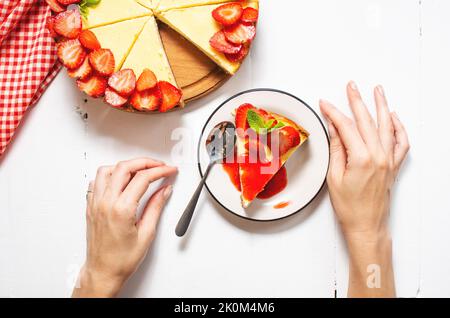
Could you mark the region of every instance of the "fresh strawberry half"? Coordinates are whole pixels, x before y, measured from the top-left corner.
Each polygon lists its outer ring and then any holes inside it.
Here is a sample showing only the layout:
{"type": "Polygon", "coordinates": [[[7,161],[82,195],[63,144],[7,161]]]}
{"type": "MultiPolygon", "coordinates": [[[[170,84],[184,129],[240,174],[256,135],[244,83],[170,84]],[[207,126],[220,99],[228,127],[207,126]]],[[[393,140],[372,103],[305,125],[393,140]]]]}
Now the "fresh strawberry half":
{"type": "Polygon", "coordinates": [[[243,9],[241,4],[239,3],[231,3],[220,6],[214,10],[213,9],[212,15],[215,20],[225,26],[229,26],[234,24],[238,22],[240,20],[243,13],[243,9]]]}
{"type": "Polygon", "coordinates": [[[105,102],[112,106],[112,107],[119,108],[120,108],[127,103],[128,99],[128,98],[122,96],[115,91],[111,88],[107,87],[105,93],[105,102]]]}
{"type": "Polygon", "coordinates": [[[58,44],[57,50],[57,54],[63,65],[70,69],[74,69],[79,67],[83,62],[86,56],[86,52],[77,38],[73,40],[67,40],[58,44]]]}
{"type": "Polygon", "coordinates": [[[248,7],[244,9],[242,14],[241,21],[248,23],[255,23],[258,21],[259,11],[253,8],[249,7],[248,7]]]}
{"type": "Polygon", "coordinates": [[[82,31],[79,37],[79,40],[83,46],[89,50],[94,50],[102,48],[96,36],[92,31],[88,30],[83,30],[85,31],[82,31]]]}
{"type": "Polygon", "coordinates": [[[220,52],[227,54],[238,54],[242,47],[242,45],[238,45],[228,42],[224,31],[218,31],[210,40],[210,45],[214,48],[220,52]]]}
{"type": "Polygon", "coordinates": [[[137,110],[142,111],[155,111],[159,109],[162,101],[161,93],[157,85],[155,88],[146,90],[141,92],[136,91],[132,96],[130,100],[130,104],[137,110]]]}
{"type": "Polygon", "coordinates": [[[66,10],[66,7],[60,4],[60,2],[56,0],[46,0],[46,2],[49,6],[53,12],[58,13],[60,13],[66,10]]]}
{"type": "Polygon", "coordinates": [[[82,27],[82,23],[80,13],[76,10],[68,10],[58,14],[55,18],[54,25],[54,30],[59,34],[65,37],[70,39],[74,39],[78,37],[81,32],[82,27]]]}
{"type": "Polygon", "coordinates": [[[115,67],[115,61],[113,53],[108,49],[99,49],[92,51],[89,55],[89,60],[93,68],[100,74],[105,76],[109,76],[113,74],[115,67]]]}
{"type": "Polygon", "coordinates": [[[154,88],[157,84],[157,79],[155,75],[152,71],[148,69],[144,69],[144,70],[137,81],[136,87],[137,91],[141,92],[150,89],[154,88]]]}
{"type": "Polygon", "coordinates": [[[248,54],[249,52],[249,46],[247,45],[243,45],[241,49],[238,53],[234,54],[225,54],[226,57],[229,61],[234,62],[239,62],[243,61],[248,54]]]}
{"type": "MultiPolygon", "coordinates": [[[[232,43],[236,44],[242,44],[247,43],[252,41],[256,35],[256,29],[255,25],[251,24],[244,23],[240,23],[233,26],[224,29],[224,34],[227,40],[232,43]]],[[[228,53],[231,54],[235,54],[233,53],[228,53]]]]}
{"type": "Polygon", "coordinates": [[[80,90],[92,97],[96,98],[104,95],[107,85],[107,79],[101,76],[97,75],[93,75],[83,80],[77,80],[77,84],[80,90]]]}
{"type": "Polygon", "coordinates": [[[166,112],[171,109],[172,109],[179,104],[182,97],[182,91],[168,82],[162,81],[158,82],[158,87],[161,92],[162,97],[162,101],[161,105],[159,109],[162,112],[166,112]]]}
{"type": "Polygon", "coordinates": [[[252,105],[247,103],[242,105],[236,110],[235,119],[236,129],[241,129],[245,132],[248,128],[249,130],[249,125],[247,119],[247,112],[252,109],[252,110],[256,110],[256,108],[252,105]]]}
{"type": "Polygon", "coordinates": [[[110,77],[107,84],[121,95],[126,97],[132,94],[135,89],[136,85],[136,77],[133,70],[129,69],[124,69],[115,73],[110,77]]]}
{"type": "Polygon", "coordinates": [[[90,65],[88,58],[85,58],[82,64],[78,68],[71,70],[69,68],[68,73],[68,74],[71,78],[80,79],[84,79],[89,76],[92,72],[93,71],[91,66],[90,65]]]}
{"type": "Polygon", "coordinates": [[[282,156],[288,152],[293,148],[298,146],[301,142],[300,135],[299,131],[293,127],[290,126],[286,126],[279,130],[279,146],[280,156],[282,156]]]}
{"type": "Polygon", "coordinates": [[[46,26],[50,33],[53,38],[59,37],[57,36],[59,35],[55,32],[54,27],[54,17],[50,16],[47,20],[46,26]]]}
{"type": "Polygon", "coordinates": [[[75,4],[80,2],[82,0],[56,0],[61,4],[67,6],[71,4],[75,4]]]}

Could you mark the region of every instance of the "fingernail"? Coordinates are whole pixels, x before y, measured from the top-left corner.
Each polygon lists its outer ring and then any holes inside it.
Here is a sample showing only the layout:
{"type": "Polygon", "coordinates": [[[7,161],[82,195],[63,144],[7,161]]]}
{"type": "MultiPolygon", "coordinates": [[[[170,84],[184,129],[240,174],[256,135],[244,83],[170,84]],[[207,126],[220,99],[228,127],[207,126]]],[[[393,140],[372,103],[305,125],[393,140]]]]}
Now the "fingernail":
{"type": "Polygon", "coordinates": [[[352,80],[349,84],[351,89],[355,91],[359,90],[358,89],[358,88],[355,82],[353,81],[352,80]]]}
{"type": "Polygon", "coordinates": [[[395,118],[399,119],[399,117],[397,113],[396,112],[392,112],[392,113],[395,118]]]}
{"type": "Polygon", "coordinates": [[[173,186],[171,185],[167,186],[163,191],[163,197],[167,200],[171,195],[173,191],[173,186]]]}
{"type": "Polygon", "coordinates": [[[377,88],[378,93],[382,96],[385,96],[383,87],[380,85],[378,85],[377,88]]]}

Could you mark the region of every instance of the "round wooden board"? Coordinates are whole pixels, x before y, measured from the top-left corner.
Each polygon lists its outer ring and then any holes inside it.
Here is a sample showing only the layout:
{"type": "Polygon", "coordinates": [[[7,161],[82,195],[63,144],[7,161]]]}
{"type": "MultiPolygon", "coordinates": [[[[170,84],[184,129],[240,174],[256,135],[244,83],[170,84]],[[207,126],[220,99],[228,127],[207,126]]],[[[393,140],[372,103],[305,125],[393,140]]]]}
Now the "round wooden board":
{"type": "Polygon", "coordinates": [[[159,28],[163,43],[177,83],[182,90],[185,103],[195,100],[213,91],[222,85],[225,81],[231,77],[201,51],[177,33],[164,24],[159,22],[159,28]]]}

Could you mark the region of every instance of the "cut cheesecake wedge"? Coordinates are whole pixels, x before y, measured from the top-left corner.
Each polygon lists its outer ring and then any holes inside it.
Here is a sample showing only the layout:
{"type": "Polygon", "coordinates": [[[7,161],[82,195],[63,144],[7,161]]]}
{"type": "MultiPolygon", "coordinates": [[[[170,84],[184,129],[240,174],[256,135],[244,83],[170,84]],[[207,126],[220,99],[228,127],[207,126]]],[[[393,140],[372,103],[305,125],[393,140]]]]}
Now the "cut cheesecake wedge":
{"type": "Polygon", "coordinates": [[[154,7],[156,11],[161,12],[176,9],[193,7],[200,6],[208,5],[221,4],[228,2],[234,2],[237,0],[181,0],[152,0],[158,2],[158,4],[154,7]]]}
{"type": "MultiPolygon", "coordinates": [[[[157,17],[163,22],[182,35],[211,59],[224,70],[233,76],[239,68],[242,62],[236,61],[232,61],[227,58],[224,53],[220,52],[211,46],[210,41],[215,34],[222,29],[222,26],[214,20],[212,13],[215,9],[221,6],[222,4],[208,5],[177,9],[156,13],[157,17]]],[[[242,7],[252,7],[258,10],[258,1],[241,1],[242,7]]]]}
{"type": "Polygon", "coordinates": [[[120,70],[132,48],[150,17],[144,17],[136,19],[129,20],[95,28],[91,29],[97,38],[101,46],[101,47],[110,49],[114,56],[115,60],[115,71],[120,70]]]}
{"type": "Polygon", "coordinates": [[[303,128],[287,118],[280,115],[257,108],[249,104],[245,104],[236,109],[237,144],[237,154],[239,169],[239,176],[241,188],[241,199],[243,208],[248,208],[250,205],[265,188],[271,180],[284,165],[293,154],[306,142],[309,137],[309,133],[303,128]]]}
{"type": "Polygon", "coordinates": [[[134,0],[102,0],[94,7],[90,7],[87,16],[83,18],[83,29],[88,29],[128,20],[146,16],[153,15],[152,11],[134,0]]]}
{"type": "MultiPolygon", "coordinates": [[[[145,69],[149,69],[155,74],[158,81],[163,81],[168,82],[178,88],[178,86],[167,57],[164,48],[159,32],[157,23],[154,17],[150,17],[144,27],[137,40],[134,44],[131,50],[122,66],[122,69],[132,69],[137,77],[139,77],[145,69]]],[[[184,103],[181,99],[180,106],[184,106],[184,103]]]]}

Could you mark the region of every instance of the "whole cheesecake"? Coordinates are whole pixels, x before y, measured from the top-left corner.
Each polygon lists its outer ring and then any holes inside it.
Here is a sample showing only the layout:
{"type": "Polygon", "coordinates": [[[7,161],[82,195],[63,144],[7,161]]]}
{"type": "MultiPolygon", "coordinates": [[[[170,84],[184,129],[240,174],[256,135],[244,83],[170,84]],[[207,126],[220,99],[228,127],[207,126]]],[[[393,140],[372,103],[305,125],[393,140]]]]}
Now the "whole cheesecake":
{"type": "Polygon", "coordinates": [[[259,9],[259,0],[232,1],[228,0],[64,0],[46,0],[55,13],[47,22],[47,27],[58,42],[58,57],[67,68],[69,76],[75,78],[80,89],[91,97],[104,99],[111,107],[141,112],[165,112],[178,107],[184,107],[183,94],[175,78],[160,35],[157,21],[160,21],[184,37],[228,74],[234,75],[247,55],[255,35],[259,9]]]}

